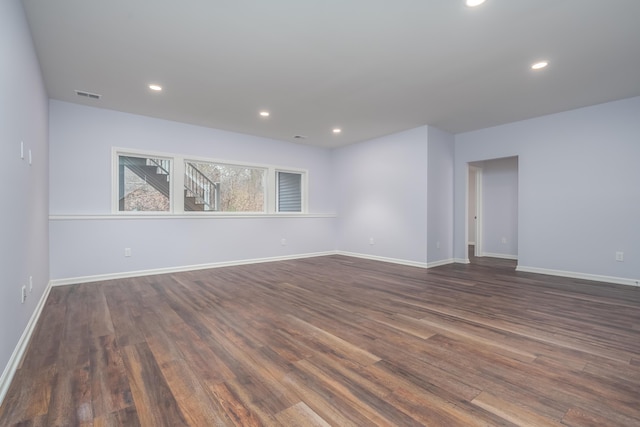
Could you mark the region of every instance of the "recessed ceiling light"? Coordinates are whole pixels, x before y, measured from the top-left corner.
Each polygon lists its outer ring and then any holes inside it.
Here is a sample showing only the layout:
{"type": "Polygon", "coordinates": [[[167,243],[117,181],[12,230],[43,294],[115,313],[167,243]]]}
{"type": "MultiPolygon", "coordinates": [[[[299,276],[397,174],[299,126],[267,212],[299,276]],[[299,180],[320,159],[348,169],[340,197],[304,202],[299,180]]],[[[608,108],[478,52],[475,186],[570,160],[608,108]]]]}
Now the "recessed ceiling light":
{"type": "Polygon", "coordinates": [[[270,115],[271,114],[267,111],[261,111],[259,114],[260,116],[265,117],[269,117],[270,115]]]}
{"type": "Polygon", "coordinates": [[[162,91],[162,87],[156,84],[151,84],[148,86],[150,90],[156,91],[162,91]]]}
{"type": "Polygon", "coordinates": [[[339,128],[334,128],[332,132],[335,134],[337,134],[341,133],[341,129],[339,128]]]}
{"type": "Polygon", "coordinates": [[[484,3],[487,0],[466,0],[465,2],[466,6],[471,7],[475,7],[480,5],[484,3]]]}
{"type": "Polygon", "coordinates": [[[536,70],[542,69],[548,66],[548,62],[546,61],[541,61],[537,62],[532,65],[531,64],[531,69],[536,70]]]}

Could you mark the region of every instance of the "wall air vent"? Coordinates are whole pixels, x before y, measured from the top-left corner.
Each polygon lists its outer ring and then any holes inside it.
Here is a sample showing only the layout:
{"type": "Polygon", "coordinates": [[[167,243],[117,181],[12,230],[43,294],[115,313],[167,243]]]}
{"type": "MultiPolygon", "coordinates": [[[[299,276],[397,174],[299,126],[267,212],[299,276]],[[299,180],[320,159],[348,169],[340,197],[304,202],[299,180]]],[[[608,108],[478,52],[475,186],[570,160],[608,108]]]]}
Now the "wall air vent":
{"type": "Polygon", "coordinates": [[[86,98],[99,100],[101,97],[101,95],[84,91],[76,90],[75,91],[76,95],[81,96],[79,97],[84,97],[86,98]]]}

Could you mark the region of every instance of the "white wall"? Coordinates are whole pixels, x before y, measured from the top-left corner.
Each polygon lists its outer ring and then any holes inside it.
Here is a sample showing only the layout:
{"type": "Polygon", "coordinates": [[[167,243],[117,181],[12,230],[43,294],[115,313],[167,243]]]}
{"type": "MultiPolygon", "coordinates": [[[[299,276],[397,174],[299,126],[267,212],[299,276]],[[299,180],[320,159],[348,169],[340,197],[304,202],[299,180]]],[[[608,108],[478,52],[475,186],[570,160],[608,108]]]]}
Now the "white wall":
{"type": "Polygon", "coordinates": [[[516,258],[518,254],[518,226],[518,159],[514,157],[500,159],[495,159],[482,162],[482,199],[483,213],[481,218],[482,234],[482,255],[509,258],[516,258]]]}
{"type": "Polygon", "coordinates": [[[427,155],[428,129],[427,126],[344,147],[334,150],[335,190],[338,197],[339,235],[338,250],[370,256],[396,259],[423,264],[427,263],[427,155]],[[373,246],[369,242],[371,237],[375,240],[373,246]]]}
{"type": "Polygon", "coordinates": [[[429,264],[453,260],[453,194],[454,148],[454,136],[433,127],[428,127],[428,185],[427,189],[428,201],[428,221],[427,225],[428,241],[427,251],[429,264]]]}
{"type": "Polygon", "coordinates": [[[332,192],[331,155],[329,150],[175,122],[52,100],[50,104],[50,127],[51,153],[50,214],[55,215],[80,214],[109,214],[111,210],[111,153],[112,147],[162,152],[225,160],[301,168],[309,170],[309,211],[313,213],[335,213],[335,205],[332,192]]]}
{"type": "Polygon", "coordinates": [[[640,158],[640,96],[618,101],[457,135],[455,141],[455,258],[466,258],[466,207],[467,163],[496,158],[518,156],[518,268],[549,270],[633,281],[640,280],[640,170],[637,163],[640,158]],[[625,262],[615,262],[615,251],[624,251],[625,262]]]}
{"type": "Polygon", "coordinates": [[[51,234],[51,273],[55,284],[75,283],[91,280],[129,275],[138,272],[170,270],[269,258],[284,258],[307,254],[321,253],[335,250],[335,218],[330,216],[288,217],[289,218],[265,217],[233,218],[166,218],[120,219],[115,217],[52,219],[50,226],[51,234]],[[132,257],[124,257],[124,248],[131,248],[132,257]],[[286,239],[286,246],[281,245],[281,238],[286,239]]]}
{"type": "Polygon", "coordinates": [[[2,164],[0,171],[0,198],[2,202],[0,215],[0,372],[4,372],[24,330],[47,286],[49,277],[48,260],[48,187],[47,98],[29,30],[20,0],[5,0],[0,2],[0,157],[2,164]],[[28,286],[29,276],[33,276],[33,290],[23,305],[20,301],[20,289],[23,284],[28,286]],[[25,159],[20,158],[20,141],[24,141],[25,159]],[[28,150],[32,151],[32,165],[28,161],[28,150]]]}
{"type": "Polygon", "coordinates": [[[453,136],[433,128],[423,127],[334,150],[288,143],[57,101],[50,101],[51,128],[50,220],[51,277],[59,284],[112,275],[248,260],[327,252],[335,250],[420,264],[450,261],[453,255],[453,136]],[[309,215],[293,218],[274,215],[242,218],[125,218],[111,214],[111,151],[113,146],[130,149],[146,150],[307,169],[309,173],[309,215]],[[131,248],[132,257],[124,257],[124,248],[131,248]],[[287,239],[287,246],[281,246],[281,238],[287,239]],[[427,236],[428,226],[434,232],[427,236]]]}
{"type": "Polygon", "coordinates": [[[302,255],[336,250],[335,204],[330,150],[272,140],[152,118],[56,101],[50,101],[50,148],[51,154],[50,201],[51,278],[59,282],[69,282],[76,278],[247,260],[302,255]],[[187,218],[183,217],[126,219],[111,214],[112,148],[113,147],[153,151],[235,161],[308,169],[310,214],[293,217],[269,215],[235,218],[187,218]],[[124,247],[131,248],[132,257],[124,257],[124,247]],[[281,238],[287,239],[286,247],[281,245],[281,238]]]}

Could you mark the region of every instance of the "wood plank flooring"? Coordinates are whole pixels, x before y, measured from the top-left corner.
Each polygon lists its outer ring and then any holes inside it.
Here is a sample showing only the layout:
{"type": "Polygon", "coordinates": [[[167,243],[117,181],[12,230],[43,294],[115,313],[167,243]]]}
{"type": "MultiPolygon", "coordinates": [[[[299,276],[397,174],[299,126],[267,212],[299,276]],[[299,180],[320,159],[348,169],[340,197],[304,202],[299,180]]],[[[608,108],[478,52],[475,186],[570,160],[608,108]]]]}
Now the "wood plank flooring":
{"type": "Polygon", "coordinates": [[[145,277],[53,288],[27,352],[0,410],[0,426],[369,426],[640,426],[640,288],[515,272],[513,261],[483,259],[476,264],[444,266],[428,270],[340,256],[314,258],[145,277]]]}

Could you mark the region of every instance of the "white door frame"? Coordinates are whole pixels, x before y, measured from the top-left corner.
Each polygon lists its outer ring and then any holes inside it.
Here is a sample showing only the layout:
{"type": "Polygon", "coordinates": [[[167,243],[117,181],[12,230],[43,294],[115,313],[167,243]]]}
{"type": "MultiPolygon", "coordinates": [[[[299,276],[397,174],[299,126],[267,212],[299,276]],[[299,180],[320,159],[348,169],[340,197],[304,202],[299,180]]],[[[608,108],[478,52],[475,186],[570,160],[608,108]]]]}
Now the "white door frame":
{"type": "MultiPolygon", "coordinates": [[[[476,187],[475,191],[476,201],[475,199],[476,212],[472,214],[475,216],[474,227],[475,225],[475,239],[474,254],[477,258],[483,256],[482,245],[482,211],[483,213],[482,204],[483,197],[482,196],[482,167],[468,165],[469,173],[475,173],[476,177],[475,181],[476,187]]],[[[467,225],[469,222],[469,218],[471,214],[467,208],[467,225]]],[[[469,185],[467,179],[467,187],[469,185]]],[[[469,194],[468,189],[466,194],[469,194]]],[[[467,243],[468,241],[468,235],[467,237],[467,243]]]]}

